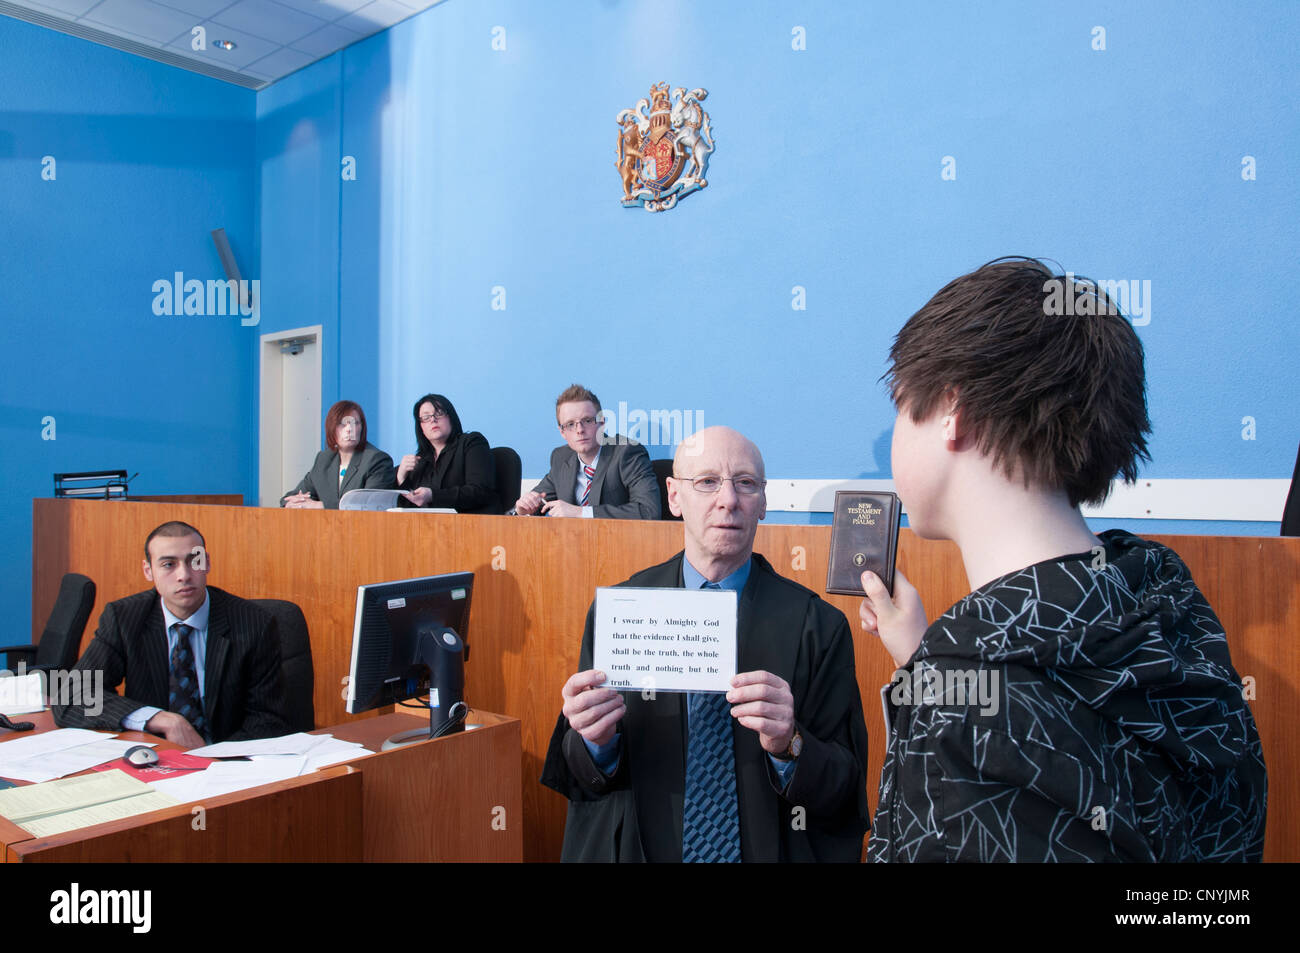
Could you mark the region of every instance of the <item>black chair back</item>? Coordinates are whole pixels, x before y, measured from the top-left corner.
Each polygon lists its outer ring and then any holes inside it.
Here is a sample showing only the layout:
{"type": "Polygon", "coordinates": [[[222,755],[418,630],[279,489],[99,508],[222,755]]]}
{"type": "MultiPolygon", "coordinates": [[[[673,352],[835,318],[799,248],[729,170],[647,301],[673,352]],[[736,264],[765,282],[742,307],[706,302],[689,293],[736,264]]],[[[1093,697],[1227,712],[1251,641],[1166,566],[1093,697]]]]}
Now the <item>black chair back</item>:
{"type": "Polygon", "coordinates": [[[283,699],[282,712],[286,723],[293,731],[312,731],[315,727],[313,692],[314,688],[314,671],[307,623],[301,610],[294,602],[274,599],[255,599],[249,601],[276,617],[281,646],[283,699]]]}
{"type": "Polygon", "coordinates": [[[1281,523],[1281,536],[1300,536],[1300,451],[1298,451],[1297,459],[1289,492],[1284,507],[1281,523]]]}
{"type": "Polygon", "coordinates": [[[56,600],[37,647],[35,658],[36,666],[48,669],[67,671],[74,667],[80,653],[80,643],[94,605],[96,594],[96,585],[88,576],[68,572],[63,577],[56,600]]]}
{"type": "Polygon", "coordinates": [[[522,475],[522,465],[520,456],[514,449],[507,447],[496,447],[491,450],[496,470],[496,483],[500,504],[500,512],[505,513],[513,509],[520,496],[522,475]]]}
{"type": "Polygon", "coordinates": [[[680,517],[673,515],[669,509],[666,479],[672,475],[673,459],[656,459],[651,461],[660,492],[661,510],[660,519],[681,521],[680,517]]]}

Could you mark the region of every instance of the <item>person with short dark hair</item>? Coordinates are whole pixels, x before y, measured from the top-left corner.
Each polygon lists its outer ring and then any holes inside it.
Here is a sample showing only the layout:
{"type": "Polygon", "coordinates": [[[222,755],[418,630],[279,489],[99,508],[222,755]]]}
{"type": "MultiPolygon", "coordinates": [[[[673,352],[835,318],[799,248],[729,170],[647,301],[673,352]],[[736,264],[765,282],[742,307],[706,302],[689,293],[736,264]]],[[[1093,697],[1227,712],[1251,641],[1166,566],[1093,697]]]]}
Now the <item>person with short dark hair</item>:
{"type": "Polygon", "coordinates": [[[396,473],[398,488],[405,491],[398,505],[405,506],[454,509],[461,513],[500,514],[501,507],[496,490],[495,464],[487,440],[478,432],[464,432],[459,417],[450,401],[442,395],[428,394],[418,400],[413,409],[418,453],[404,455],[396,473]]]}
{"type": "Polygon", "coordinates": [[[573,384],[560,393],[556,401],[556,423],[566,443],[553,451],[549,473],[530,492],[523,494],[516,504],[516,514],[528,515],[638,519],[660,519],[661,501],[658,483],[646,448],[620,435],[606,439],[602,432],[602,414],[600,402],[594,393],[581,385],[573,384]]]}
{"type": "Polygon", "coordinates": [[[1149,434],[1142,344],[1129,322],[1098,285],[1027,258],[998,259],[947,284],[898,331],[887,376],[898,412],[892,447],[893,475],[912,530],[923,538],[953,540],[960,548],[971,592],[929,625],[915,587],[898,571],[892,597],[875,574],[863,573],[862,627],[877,635],[900,669],[883,692],[889,741],[868,857],[878,861],[1259,861],[1263,852],[1267,783],[1261,743],[1220,623],[1176,552],[1117,529],[1093,535],[1078,507],[1104,500],[1114,477],[1135,481],[1149,434]]]}
{"type": "Polygon", "coordinates": [[[155,588],[106,604],[93,639],[77,663],[75,671],[102,672],[103,698],[56,699],[52,707],[56,723],[63,727],[150,732],[188,749],[212,742],[274,737],[288,733],[281,707],[281,647],[275,618],[251,603],[206,584],[212,557],[200,532],[190,524],[172,520],[154,529],[147,537],[142,571],[155,588]]]}
{"type": "Polygon", "coordinates": [[[367,428],[365,414],[359,404],[349,400],[335,402],[327,414],[324,427],[327,449],[319,452],[311,468],[297,487],[281,498],[281,507],[294,508],[338,509],[341,496],[353,489],[394,489],[396,485],[395,467],[390,455],[367,443],[367,428]]]}

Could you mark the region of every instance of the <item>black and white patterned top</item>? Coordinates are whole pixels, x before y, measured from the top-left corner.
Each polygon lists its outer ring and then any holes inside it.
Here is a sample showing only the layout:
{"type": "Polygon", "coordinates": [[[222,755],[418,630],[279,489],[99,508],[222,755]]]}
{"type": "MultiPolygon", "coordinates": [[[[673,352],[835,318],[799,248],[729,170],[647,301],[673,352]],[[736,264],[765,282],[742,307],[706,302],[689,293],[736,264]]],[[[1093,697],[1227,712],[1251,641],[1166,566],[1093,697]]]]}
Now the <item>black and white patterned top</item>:
{"type": "Polygon", "coordinates": [[[1039,563],[990,582],[962,599],[929,627],[915,655],[882,692],[889,740],[868,859],[882,861],[1259,861],[1263,846],[1268,784],[1260,741],[1220,623],[1180,558],[1171,549],[1118,530],[1101,534],[1106,549],[1039,563]]]}

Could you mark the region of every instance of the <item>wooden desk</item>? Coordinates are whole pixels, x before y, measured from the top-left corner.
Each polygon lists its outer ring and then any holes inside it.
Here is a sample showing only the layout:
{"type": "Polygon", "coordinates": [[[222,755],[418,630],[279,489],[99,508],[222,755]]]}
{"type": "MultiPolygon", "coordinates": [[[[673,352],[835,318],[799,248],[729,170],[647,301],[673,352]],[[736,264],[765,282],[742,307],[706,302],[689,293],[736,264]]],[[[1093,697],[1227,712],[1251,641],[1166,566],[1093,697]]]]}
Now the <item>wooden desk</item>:
{"type": "MultiPolygon", "coordinates": [[[[124,861],[201,862],[224,861],[521,861],[523,834],[520,774],[520,726],[518,720],[485,712],[473,712],[469,721],[482,727],[432,741],[421,741],[387,753],[377,751],[387,736],[428,722],[411,715],[391,714],[325,730],[378,752],[309,775],[222,796],[39,839],[0,817],[0,845],[6,862],[124,861]]],[[[49,711],[27,717],[42,731],[55,727],[49,711]]],[[[154,736],[121,731],[121,739],[158,742],[154,736]]],[[[28,735],[3,732],[9,739],[28,735]]],[[[164,740],[159,748],[176,748],[164,740]]]]}
{"type": "MultiPolygon", "coordinates": [[[[520,862],[523,858],[524,817],[522,807],[520,720],[475,710],[468,721],[482,727],[347,762],[363,772],[363,861],[497,861],[520,862]]],[[[327,729],[339,739],[358,742],[377,751],[387,737],[408,729],[427,727],[428,718],[396,712],[327,729]]]]}
{"type": "MultiPolygon", "coordinates": [[[[567,802],[537,783],[546,746],[561,706],[560,687],[576,667],[586,612],[596,586],[612,585],[682,549],[682,525],[674,522],[352,512],[41,499],[34,501],[32,637],[39,637],[64,571],[84,572],[98,584],[98,606],[148,587],[140,572],[140,549],[148,532],[166,519],[182,519],[202,529],[214,559],[210,582],[247,598],[284,598],[300,604],[309,625],[316,678],[314,699],[318,722],[347,722],[340,689],[348,670],[357,585],[467,569],[476,573],[468,640],[472,650],[466,673],[467,700],[473,705],[521,719],[525,860],[558,860],[567,802]]],[[[1154,536],[1180,553],[1225,626],[1236,670],[1255,681],[1251,705],[1262,737],[1270,781],[1266,860],[1300,860],[1300,731],[1300,641],[1300,538],[1154,536]]],[[[929,617],[933,619],[968,591],[961,559],[953,543],[924,541],[906,529],[901,533],[899,566],[920,590],[929,617]]],[[[855,634],[855,662],[869,731],[868,798],[874,811],[886,740],[877,702],[879,687],[889,682],[894,666],[877,642],[857,628],[858,599],[830,595],[828,601],[846,613],[855,634]]],[[[759,525],[755,547],[782,574],[821,594],[824,588],[830,531],[828,526],[759,525]]]]}
{"type": "MultiPolygon", "coordinates": [[[[255,788],[37,839],[8,820],[0,817],[0,837],[6,862],[261,862],[287,860],[312,862],[359,861],[362,855],[362,774],[356,767],[336,766],[305,776],[255,788]]],[[[55,728],[50,712],[22,717],[37,723],[37,732],[55,728]]],[[[160,739],[134,732],[121,732],[121,739],[156,742],[160,739]]],[[[5,731],[3,741],[30,736],[5,731]]],[[[165,741],[159,747],[176,748],[165,741]]]]}

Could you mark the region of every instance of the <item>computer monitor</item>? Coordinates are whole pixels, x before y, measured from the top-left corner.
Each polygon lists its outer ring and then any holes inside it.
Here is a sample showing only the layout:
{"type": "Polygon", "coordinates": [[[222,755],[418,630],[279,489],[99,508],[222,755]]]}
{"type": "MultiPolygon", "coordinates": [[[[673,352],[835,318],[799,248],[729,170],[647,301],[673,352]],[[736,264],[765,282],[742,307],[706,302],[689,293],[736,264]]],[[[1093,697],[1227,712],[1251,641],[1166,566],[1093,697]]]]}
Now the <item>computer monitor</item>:
{"type": "Polygon", "coordinates": [[[346,711],[352,714],[429,695],[430,727],[392,737],[386,747],[462,729],[464,714],[464,664],[469,652],[465,642],[473,584],[473,572],[462,572],[358,586],[346,711]]]}

